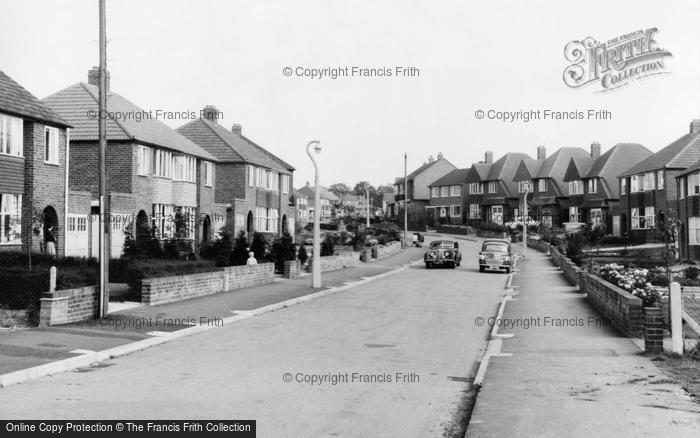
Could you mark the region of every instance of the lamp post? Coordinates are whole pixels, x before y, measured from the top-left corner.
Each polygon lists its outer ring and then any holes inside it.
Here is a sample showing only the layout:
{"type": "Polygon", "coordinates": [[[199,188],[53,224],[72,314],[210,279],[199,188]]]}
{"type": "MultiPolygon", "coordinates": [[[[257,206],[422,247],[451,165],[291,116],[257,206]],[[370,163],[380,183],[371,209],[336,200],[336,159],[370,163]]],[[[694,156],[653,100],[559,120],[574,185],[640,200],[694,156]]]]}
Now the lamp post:
{"type": "Polygon", "coordinates": [[[364,186],[366,193],[367,211],[366,228],[370,228],[370,205],[369,188],[369,184],[365,182],[364,186]]]}
{"type": "Polygon", "coordinates": [[[523,218],[524,222],[523,227],[523,258],[525,259],[527,256],[527,238],[528,216],[528,210],[527,197],[532,185],[532,180],[527,179],[524,183],[524,187],[523,204],[523,218]]]}
{"type": "Polygon", "coordinates": [[[312,271],[312,287],[317,288],[321,288],[321,275],[320,252],[320,214],[321,216],[320,205],[319,176],[319,169],[318,164],[314,155],[312,152],[312,145],[316,154],[319,154],[321,150],[320,142],[317,140],[312,140],[307,145],[306,150],[314,166],[315,171],[314,204],[315,212],[314,216],[313,235],[312,271]]]}

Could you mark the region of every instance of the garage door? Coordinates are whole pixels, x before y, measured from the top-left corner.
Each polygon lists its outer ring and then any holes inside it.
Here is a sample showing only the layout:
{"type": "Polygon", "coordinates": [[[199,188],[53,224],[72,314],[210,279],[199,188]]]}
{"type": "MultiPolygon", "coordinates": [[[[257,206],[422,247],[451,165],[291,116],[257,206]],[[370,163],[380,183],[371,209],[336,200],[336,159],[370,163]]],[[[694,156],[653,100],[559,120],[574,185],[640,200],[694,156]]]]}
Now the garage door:
{"type": "Polygon", "coordinates": [[[67,218],[66,241],[65,247],[66,249],[66,256],[84,257],[88,257],[88,240],[87,215],[83,215],[69,214],[67,218]]]}

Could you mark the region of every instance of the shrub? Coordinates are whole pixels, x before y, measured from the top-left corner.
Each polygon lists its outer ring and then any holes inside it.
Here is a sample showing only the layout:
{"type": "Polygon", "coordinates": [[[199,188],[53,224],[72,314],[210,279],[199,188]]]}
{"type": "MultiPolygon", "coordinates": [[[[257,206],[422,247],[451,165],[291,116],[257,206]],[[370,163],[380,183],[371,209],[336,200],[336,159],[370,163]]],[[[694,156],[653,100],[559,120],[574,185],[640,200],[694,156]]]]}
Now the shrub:
{"type": "Polygon", "coordinates": [[[247,261],[249,249],[246,234],[244,230],[240,230],[233,243],[233,250],[231,251],[229,264],[233,266],[245,265],[247,261]]]}
{"type": "Polygon", "coordinates": [[[163,253],[159,239],[157,237],[157,227],[152,227],[150,231],[150,235],[147,241],[144,242],[144,252],[146,257],[152,259],[159,259],[163,257],[163,253]]]}
{"type": "Polygon", "coordinates": [[[700,271],[697,267],[693,266],[688,266],[684,271],[684,275],[686,279],[693,280],[697,280],[699,275],[700,271]]]}
{"type": "Polygon", "coordinates": [[[334,240],[332,236],[329,235],[322,241],[320,249],[320,254],[322,257],[325,256],[330,256],[334,255],[334,240]]]}
{"type": "Polygon", "coordinates": [[[657,306],[660,301],[662,295],[659,291],[652,287],[652,284],[648,280],[649,271],[645,269],[632,268],[626,269],[620,265],[614,263],[600,266],[599,276],[609,282],[616,285],[621,288],[642,299],[644,307],[657,306]]]}
{"type": "Polygon", "coordinates": [[[507,232],[508,228],[504,225],[494,222],[488,222],[482,225],[481,224],[480,229],[484,231],[499,232],[507,232]]]}
{"type": "Polygon", "coordinates": [[[179,260],[179,250],[177,241],[174,239],[168,239],[163,245],[163,258],[171,260],[179,260]]]}
{"type": "Polygon", "coordinates": [[[294,244],[292,236],[288,232],[284,232],[282,236],[273,241],[271,254],[275,264],[275,269],[279,272],[284,272],[284,262],[286,261],[295,260],[296,254],[296,248],[294,244]]]}
{"type": "Polygon", "coordinates": [[[656,266],[648,270],[647,278],[647,282],[653,285],[665,287],[669,285],[668,277],[664,268],[656,266]]]}
{"type": "Polygon", "coordinates": [[[584,244],[584,237],[583,233],[574,233],[567,236],[565,243],[565,248],[567,257],[571,259],[575,264],[580,265],[581,263],[581,254],[584,244]]]}
{"type": "Polygon", "coordinates": [[[600,245],[629,245],[631,240],[627,237],[619,236],[609,235],[601,238],[599,242],[600,245]]]}
{"type": "Polygon", "coordinates": [[[227,231],[223,231],[218,234],[216,239],[213,244],[213,252],[215,265],[221,267],[229,265],[229,261],[231,256],[231,246],[232,248],[231,236],[227,231]]]}
{"type": "Polygon", "coordinates": [[[304,265],[308,259],[308,255],[305,246],[301,245],[298,252],[297,257],[299,261],[300,259],[301,264],[304,265]]]}
{"type": "Polygon", "coordinates": [[[262,233],[256,232],[253,235],[253,239],[251,245],[251,251],[254,252],[254,257],[259,261],[267,259],[267,251],[268,243],[265,237],[262,233]]]}
{"type": "Polygon", "coordinates": [[[362,232],[358,232],[355,236],[351,243],[354,251],[361,251],[364,247],[366,234],[362,232]]]}
{"type": "Polygon", "coordinates": [[[199,253],[200,257],[201,257],[207,260],[213,260],[215,257],[214,245],[213,242],[207,241],[208,242],[203,242],[200,246],[199,253]]]}

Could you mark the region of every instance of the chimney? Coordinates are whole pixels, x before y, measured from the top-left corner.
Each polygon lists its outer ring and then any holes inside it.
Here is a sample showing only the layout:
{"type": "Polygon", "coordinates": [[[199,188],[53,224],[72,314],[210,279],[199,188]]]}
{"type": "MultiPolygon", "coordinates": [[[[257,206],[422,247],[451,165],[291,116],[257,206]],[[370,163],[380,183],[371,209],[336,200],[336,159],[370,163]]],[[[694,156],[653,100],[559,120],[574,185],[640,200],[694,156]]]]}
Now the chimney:
{"type": "MultiPolygon", "coordinates": [[[[95,85],[93,86],[99,87],[99,67],[93,66],[93,68],[88,71],[88,84],[95,85]]],[[[106,71],[106,91],[109,92],[110,90],[110,75],[109,71],[106,71]]]]}
{"type": "Polygon", "coordinates": [[[219,111],[215,106],[211,105],[206,105],[200,112],[200,117],[207,120],[211,121],[218,124],[218,118],[222,115],[219,111]]]}
{"type": "Polygon", "coordinates": [[[242,127],[240,124],[236,123],[237,124],[233,124],[232,129],[231,129],[233,133],[239,135],[239,136],[242,135],[242,127]]]}
{"type": "Polygon", "coordinates": [[[434,157],[431,154],[428,159],[428,162],[431,163],[435,161],[434,157]]]}
{"type": "Polygon", "coordinates": [[[600,157],[601,153],[601,147],[600,143],[594,141],[591,145],[590,150],[590,154],[592,158],[596,159],[600,157]]]}
{"type": "Polygon", "coordinates": [[[696,119],[692,121],[690,125],[690,134],[694,134],[700,132],[700,119],[696,119]]]}
{"type": "Polygon", "coordinates": [[[306,181],[306,184],[305,184],[307,188],[310,187],[310,182],[308,181],[306,181]]]}
{"type": "Polygon", "coordinates": [[[486,151],[485,154],[485,160],[484,160],[486,164],[492,164],[493,162],[493,152],[491,151],[486,151]]]}
{"type": "Polygon", "coordinates": [[[539,145],[537,149],[537,160],[545,160],[546,158],[546,147],[542,145],[539,145]]]}
{"type": "Polygon", "coordinates": [[[439,160],[443,159],[443,155],[442,152],[439,152],[437,156],[438,161],[439,160]]]}

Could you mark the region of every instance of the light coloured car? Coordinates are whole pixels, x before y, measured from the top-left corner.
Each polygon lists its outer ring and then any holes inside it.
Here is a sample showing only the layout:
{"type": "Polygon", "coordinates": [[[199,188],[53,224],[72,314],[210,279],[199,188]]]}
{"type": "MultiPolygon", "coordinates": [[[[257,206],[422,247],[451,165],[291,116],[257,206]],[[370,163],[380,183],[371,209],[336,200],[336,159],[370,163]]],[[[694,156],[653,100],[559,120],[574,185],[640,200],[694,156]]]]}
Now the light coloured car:
{"type": "Polygon", "coordinates": [[[504,239],[488,239],[483,242],[481,251],[479,254],[479,268],[480,272],[485,272],[487,269],[492,270],[505,270],[507,274],[511,272],[513,259],[510,242],[504,239]]]}

